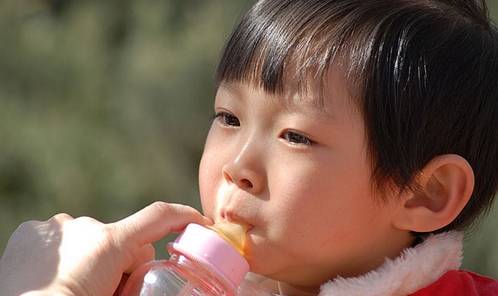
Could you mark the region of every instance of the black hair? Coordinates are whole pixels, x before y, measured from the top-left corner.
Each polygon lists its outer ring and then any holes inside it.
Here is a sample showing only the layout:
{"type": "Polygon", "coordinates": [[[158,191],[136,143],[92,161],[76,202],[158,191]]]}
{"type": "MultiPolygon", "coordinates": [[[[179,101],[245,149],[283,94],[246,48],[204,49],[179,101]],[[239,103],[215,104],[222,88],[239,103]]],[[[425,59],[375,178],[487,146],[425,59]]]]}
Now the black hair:
{"type": "Polygon", "coordinates": [[[481,213],[487,211],[491,205],[498,186],[498,31],[489,18],[485,2],[475,0],[260,0],[250,9],[235,29],[224,50],[217,72],[217,82],[250,82],[273,94],[284,94],[293,87],[302,92],[311,82],[318,82],[320,91],[327,82],[327,71],[331,64],[339,64],[344,71],[348,88],[363,117],[367,131],[368,150],[372,164],[374,185],[379,188],[392,183],[402,191],[408,189],[414,190],[416,177],[427,163],[438,155],[453,153],[464,157],[474,169],[475,185],[471,199],[459,216],[449,225],[440,230],[462,229],[472,224],[481,213]]]}

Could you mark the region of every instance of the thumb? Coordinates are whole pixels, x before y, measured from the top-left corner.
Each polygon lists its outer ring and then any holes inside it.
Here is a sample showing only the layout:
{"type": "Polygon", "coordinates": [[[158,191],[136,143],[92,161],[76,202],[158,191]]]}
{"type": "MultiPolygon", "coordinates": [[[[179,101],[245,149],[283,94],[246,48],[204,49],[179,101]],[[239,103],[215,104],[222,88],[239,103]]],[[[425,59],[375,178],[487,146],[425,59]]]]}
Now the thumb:
{"type": "Polygon", "coordinates": [[[196,223],[204,225],[212,224],[211,220],[204,216],[197,210],[189,206],[178,204],[173,204],[162,202],[155,202],[132,215],[110,225],[118,229],[116,233],[118,241],[124,244],[130,242],[139,246],[157,241],[172,232],[178,232],[185,228],[188,223],[196,223]]]}

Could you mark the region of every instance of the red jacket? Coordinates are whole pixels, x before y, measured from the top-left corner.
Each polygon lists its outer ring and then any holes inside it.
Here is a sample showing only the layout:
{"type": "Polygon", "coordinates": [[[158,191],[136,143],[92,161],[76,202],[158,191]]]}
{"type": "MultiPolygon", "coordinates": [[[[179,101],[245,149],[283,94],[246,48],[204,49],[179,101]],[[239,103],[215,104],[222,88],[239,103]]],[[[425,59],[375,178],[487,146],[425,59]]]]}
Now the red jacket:
{"type": "Polygon", "coordinates": [[[472,296],[476,295],[483,296],[493,295],[498,296],[498,282],[493,279],[478,275],[474,273],[460,270],[462,258],[463,238],[463,233],[454,231],[430,236],[419,244],[411,248],[405,249],[399,257],[392,259],[387,259],[382,266],[358,277],[346,278],[338,277],[322,285],[319,296],[434,296],[472,296]]]}
{"type": "Polygon", "coordinates": [[[486,296],[490,295],[497,296],[498,294],[498,281],[471,272],[459,270],[453,270],[447,272],[435,282],[413,294],[410,296],[421,296],[438,295],[443,296],[447,295],[456,296],[475,296],[473,295],[486,296]]]}

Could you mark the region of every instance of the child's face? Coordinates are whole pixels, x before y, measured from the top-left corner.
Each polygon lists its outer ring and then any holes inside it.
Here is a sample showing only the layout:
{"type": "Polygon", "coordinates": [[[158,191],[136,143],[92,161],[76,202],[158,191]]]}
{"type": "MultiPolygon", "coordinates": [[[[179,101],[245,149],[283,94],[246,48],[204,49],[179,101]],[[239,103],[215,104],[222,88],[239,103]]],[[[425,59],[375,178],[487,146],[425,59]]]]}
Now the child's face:
{"type": "Polygon", "coordinates": [[[378,196],[374,196],[370,180],[371,170],[367,156],[365,129],[361,115],[354,106],[339,76],[331,73],[328,86],[325,90],[325,107],[320,108],[313,104],[311,99],[294,96],[287,105],[284,98],[278,98],[248,84],[222,84],[216,93],[215,112],[221,114],[213,122],[208,136],[200,166],[200,192],[204,213],[215,220],[227,219],[249,225],[247,255],[252,271],[269,277],[296,285],[309,286],[318,285],[336,275],[349,276],[367,271],[381,263],[385,256],[396,256],[402,248],[398,245],[408,243],[408,234],[393,227],[391,221],[396,212],[396,203],[380,202],[378,196]]]}

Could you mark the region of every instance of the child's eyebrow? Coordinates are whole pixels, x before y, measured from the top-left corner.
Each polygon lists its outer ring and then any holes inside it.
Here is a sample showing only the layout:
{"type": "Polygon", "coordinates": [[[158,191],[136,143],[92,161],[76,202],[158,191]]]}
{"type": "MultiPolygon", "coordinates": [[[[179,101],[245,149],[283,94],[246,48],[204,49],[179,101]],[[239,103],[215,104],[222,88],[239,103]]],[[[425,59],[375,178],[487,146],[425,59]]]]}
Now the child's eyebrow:
{"type": "Polygon", "coordinates": [[[221,89],[237,95],[237,98],[240,98],[242,95],[242,91],[238,83],[228,82],[224,82],[219,85],[219,89],[221,89]]]}
{"type": "MultiPolygon", "coordinates": [[[[315,103],[315,100],[306,102],[302,99],[296,99],[298,100],[289,99],[285,99],[286,103],[285,104],[285,108],[290,112],[303,113],[311,116],[320,121],[327,122],[333,121],[337,119],[332,112],[334,110],[328,110],[322,106],[315,103]]],[[[295,95],[298,96],[300,95],[295,95]]]]}
{"type": "MultiPolygon", "coordinates": [[[[321,121],[325,121],[329,122],[333,120],[337,119],[331,111],[332,110],[328,110],[318,103],[318,99],[316,98],[306,99],[302,97],[303,96],[297,93],[291,96],[287,96],[271,95],[275,98],[283,103],[285,110],[291,113],[303,113],[313,117],[321,121]]],[[[234,82],[224,82],[219,85],[219,89],[220,89],[234,95],[230,98],[239,100],[244,99],[245,96],[244,91],[240,85],[240,83],[234,82]]]]}

